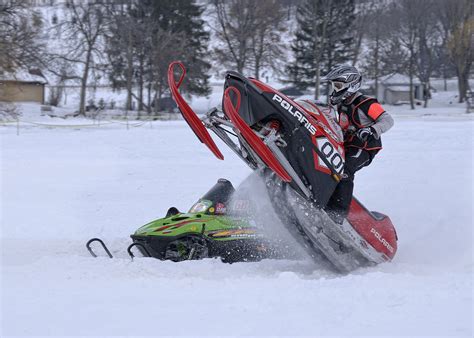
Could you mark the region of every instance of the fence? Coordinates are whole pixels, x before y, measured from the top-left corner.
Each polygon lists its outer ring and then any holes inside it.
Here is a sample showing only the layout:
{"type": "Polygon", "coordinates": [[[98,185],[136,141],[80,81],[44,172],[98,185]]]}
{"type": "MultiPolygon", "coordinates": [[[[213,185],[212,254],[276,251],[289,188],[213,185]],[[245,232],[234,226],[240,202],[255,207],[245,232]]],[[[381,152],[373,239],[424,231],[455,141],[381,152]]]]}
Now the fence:
{"type": "Polygon", "coordinates": [[[127,116],[116,116],[108,118],[98,115],[94,118],[90,119],[92,123],[62,124],[56,124],[39,122],[24,120],[18,115],[16,119],[0,120],[0,126],[16,126],[16,135],[20,135],[21,128],[27,126],[43,127],[48,129],[55,128],[98,128],[110,125],[122,125],[127,129],[148,126],[153,129],[153,122],[158,121],[180,120],[179,115],[166,117],[162,115],[152,116],[145,116],[139,119],[131,119],[127,116]]]}

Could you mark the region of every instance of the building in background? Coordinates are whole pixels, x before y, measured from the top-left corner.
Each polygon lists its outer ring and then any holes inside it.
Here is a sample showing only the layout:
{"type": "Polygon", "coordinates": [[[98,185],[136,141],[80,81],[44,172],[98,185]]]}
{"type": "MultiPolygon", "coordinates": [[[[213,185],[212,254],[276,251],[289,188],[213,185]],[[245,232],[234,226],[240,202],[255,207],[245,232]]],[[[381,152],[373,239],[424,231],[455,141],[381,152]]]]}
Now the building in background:
{"type": "Polygon", "coordinates": [[[47,82],[39,70],[31,70],[29,71],[23,70],[12,73],[7,73],[9,72],[0,73],[0,101],[9,102],[36,102],[44,105],[45,97],[45,85],[47,82]]]}
{"type": "MultiPolygon", "coordinates": [[[[378,89],[376,94],[375,91],[375,80],[367,80],[363,85],[362,91],[369,95],[375,96],[381,103],[390,104],[402,104],[410,102],[410,84],[409,77],[398,73],[392,74],[380,77],[378,83],[378,89]]],[[[415,101],[422,101],[424,98],[425,92],[425,85],[415,78],[413,80],[413,92],[415,101]]]]}

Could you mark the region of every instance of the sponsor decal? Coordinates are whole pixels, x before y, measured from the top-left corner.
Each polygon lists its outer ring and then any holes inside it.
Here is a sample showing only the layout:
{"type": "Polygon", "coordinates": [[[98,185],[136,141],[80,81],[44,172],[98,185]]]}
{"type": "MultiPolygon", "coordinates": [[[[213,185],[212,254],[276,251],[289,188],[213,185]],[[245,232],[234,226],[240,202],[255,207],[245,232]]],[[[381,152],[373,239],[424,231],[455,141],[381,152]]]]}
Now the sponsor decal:
{"type": "Polygon", "coordinates": [[[217,202],[216,207],[215,213],[218,214],[225,214],[226,212],[226,206],[222,203],[218,203],[217,202]]]}
{"type": "Polygon", "coordinates": [[[291,104],[285,100],[280,96],[276,94],[275,93],[272,99],[280,104],[280,106],[290,113],[293,116],[302,124],[303,124],[308,131],[313,135],[315,135],[317,130],[315,126],[307,120],[307,119],[302,112],[301,112],[297,109],[291,104]]]}
{"type": "Polygon", "coordinates": [[[374,228],[371,228],[371,232],[377,239],[378,240],[392,253],[394,252],[394,250],[393,248],[374,228]]]}
{"type": "Polygon", "coordinates": [[[244,211],[249,210],[250,206],[250,201],[248,200],[235,200],[232,205],[232,209],[235,211],[244,211]]]}
{"type": "Polygon", "coordinates": [[[258,235],[252,230],[237,229],[234,229],[230,230],[223,230],[214,232],[208,235],[211,237],[216,238],[225,238],[229,237],[234,238],[246,238],[255,237],[258,235]]]}
{"type": "MultiPolygon", "coordinates": [[[[195,222],[194,218],[189,220],[183,221],[176,224],[173,224],[162,226],[152,232],[159,232],[165,230],[169,228],[173,229],[173,230],[190,223],[195,222]]],[[[202,223],[209,221],[209,219],[200,219],[200,222],[204,222],[202,223]]],[[[165,233],[164,231],[163,233],[165,233]]]]}

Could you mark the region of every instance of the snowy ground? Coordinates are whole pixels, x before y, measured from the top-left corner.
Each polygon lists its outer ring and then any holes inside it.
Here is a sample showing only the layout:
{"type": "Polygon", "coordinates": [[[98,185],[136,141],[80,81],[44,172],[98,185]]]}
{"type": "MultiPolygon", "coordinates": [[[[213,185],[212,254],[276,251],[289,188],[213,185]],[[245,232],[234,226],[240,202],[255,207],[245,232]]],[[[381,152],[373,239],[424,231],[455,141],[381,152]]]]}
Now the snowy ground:
{"type": "Polygon", "coordinates": [[[473,119],[462,114],[461,108],[443,108],[444,115],[434,108],[407,116],[403,107],[394,109],[396,125],[384,138],[384,149],[371,166],[356,177],[356,194],[369,208],[388,214],[398,229],[399,250],[394,262],[342,276],[338,275],[309,260],[226,264],[213,260],[174,263],[141,258],[131,262],[123,250],[129,242],[128,236],[139,226],[163,215],[171,205],[185,210],[220,177],[227,177],[237,186],[251,171],[221,144],[226,160],[221,162],[213,158],[182,121],[149,123],[137,128],[114,124],[91,128],[41,128],[25,125],[17,137],[15,125],[0,126],[1,176],[1,336],[20,335],[220,335],[427,335],[449,335],[472,336],[473,246],[473,119]],[[91,258],[84,247],[85,240],[94,236],[105,237],[119,259],[91,258]]]}

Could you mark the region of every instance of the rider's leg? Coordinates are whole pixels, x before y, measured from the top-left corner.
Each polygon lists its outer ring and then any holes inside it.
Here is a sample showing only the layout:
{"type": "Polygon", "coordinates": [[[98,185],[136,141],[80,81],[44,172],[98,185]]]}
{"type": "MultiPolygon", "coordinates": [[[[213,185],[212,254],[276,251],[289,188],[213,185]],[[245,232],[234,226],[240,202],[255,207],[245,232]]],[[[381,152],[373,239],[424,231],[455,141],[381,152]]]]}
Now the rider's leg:
{"type": "Polygon", "coordinates": [[[326,210],[329,216],[337,223],[342,223],[348,212],[352,198],[354,183],[354,176],[357,171],[371,163],[373,156],[366,150],[355,148],[348,148],[346,151],[344,171],[344,176],[339,183],[336,188],[327,205],[326,210]]]}

